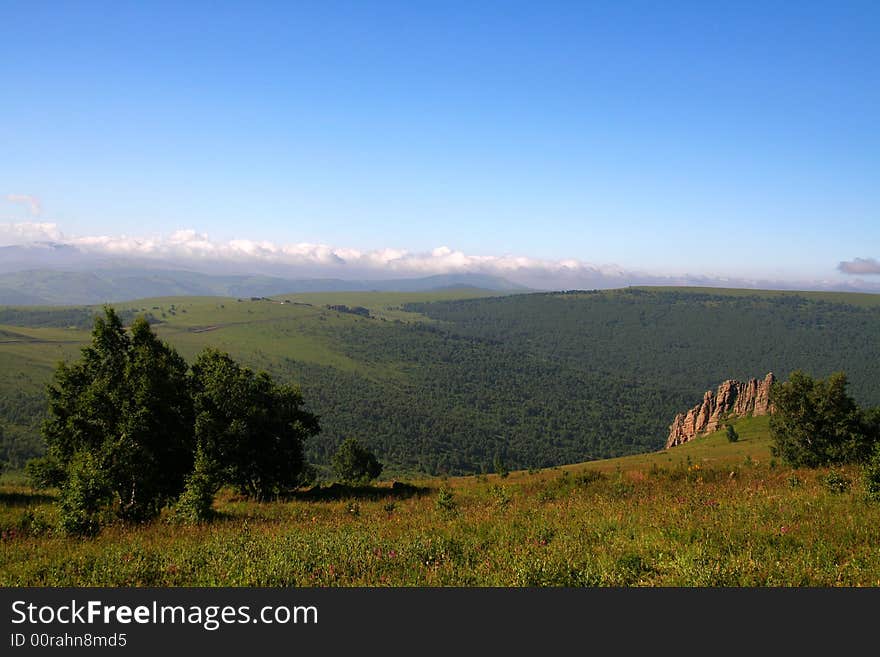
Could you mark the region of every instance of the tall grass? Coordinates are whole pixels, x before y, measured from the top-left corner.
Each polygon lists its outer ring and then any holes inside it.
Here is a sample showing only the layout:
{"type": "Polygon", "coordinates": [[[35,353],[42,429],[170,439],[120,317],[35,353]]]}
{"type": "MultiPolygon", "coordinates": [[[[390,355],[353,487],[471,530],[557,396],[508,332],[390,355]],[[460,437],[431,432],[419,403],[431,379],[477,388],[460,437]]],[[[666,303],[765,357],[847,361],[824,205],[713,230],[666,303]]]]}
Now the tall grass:
{"type": "Polygon", "coordinates": [[[790,586],[880,585],[880,504],[869,502],[855,469],[838,469],[834,477],[846,477],[854,484],[844,491],[827,486],[828,470],[800,471],[744,459],[742,464],[679,464],[627,470],[586,468],[514,474],[508,479],[483,476],[434,483],[425,495],[400,496],[388,486],[386,495],[352,496],[333,500],[299,499],[258,504],[227,494],[218,501],[219,521],[196,527],[177,526],[164,519],[142,526],[111,526],[95,539],[81,540],[60,536],[51,497],[38,497],[18,480],[0,486],[0,584],[7,586],[41,585],[130,586],[447,586],[790,586]]]}

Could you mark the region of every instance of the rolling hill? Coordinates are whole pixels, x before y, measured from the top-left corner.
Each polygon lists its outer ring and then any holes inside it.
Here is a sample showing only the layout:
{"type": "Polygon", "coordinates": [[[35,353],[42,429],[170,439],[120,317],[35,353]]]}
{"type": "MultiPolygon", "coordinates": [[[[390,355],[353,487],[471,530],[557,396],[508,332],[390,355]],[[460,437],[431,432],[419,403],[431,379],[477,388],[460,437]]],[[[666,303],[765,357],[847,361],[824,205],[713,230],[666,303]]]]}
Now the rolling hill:
{"type": "MultiPolygon", "coordinates": [[[[244,363],[300,385],[307,404],[320,415],[323,433],[307,447],[310,460],[325,465],[338,443],[352,435],[376,450],[390,473],[462,474],[492,470],[497,459],[510,468],[542,467],[652,451],[662,446],[673,414],[695,404],[705,390],[728,378],[747,378],[773,371],[782,379],[798,367],[820,377],[841,369],[849,374],[851,394],[863,405],[880,405],[880,366],[875,353],[880,340],[880,295],[643,288],[635,289],[493,296],[492,292],[464,289],[435,292],[349,292],[276,295],[268,298],[170,297],[116,304],[124,318],[146,313],[160,336],[173,344],[189,360],[208,344],[228,351],[244,363]],[[368,308],[369,316],[338,311],[341,306],[368,308]]],[[[0,366],[7,375],[0,379],[0,417],[6,428],[2,457],[16,465],[39,449],[38,426],[44,405],[42,390],[59,358],[73,358],[89,337],[88,326],[95,307],[9,307],[0,309],[0,366]]]]}
{"type": "MultiPolygon", "coordinates": [[[[30,269],[0,272],[0,304],[15,305],[43,305],[96,304],[150,297],[189,296],[211,296],[244,297],[296,293],[351,291],[381,291],[422,292],[448,289],[475,288],[503,292],[528,291],[524,287],[496,276],[481,274],[455,274],[385,280],[297,279],[263,275],[220,275],[189,271],[108,266],[104,268],[74,269],[30,269]]],[[[11,249],[17,247],[0,247],[0,251],[11,249]]]]}

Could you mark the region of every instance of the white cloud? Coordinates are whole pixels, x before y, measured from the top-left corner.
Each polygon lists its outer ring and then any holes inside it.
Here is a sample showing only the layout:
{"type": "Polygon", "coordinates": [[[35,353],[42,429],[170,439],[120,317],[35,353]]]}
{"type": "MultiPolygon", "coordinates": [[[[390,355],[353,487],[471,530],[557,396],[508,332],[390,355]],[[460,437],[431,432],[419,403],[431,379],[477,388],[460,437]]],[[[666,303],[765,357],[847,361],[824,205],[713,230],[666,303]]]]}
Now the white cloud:
{"type": "Polygon", "coordinates": [[[32,195],[20,194],[7,194],[5,198],[10,202],[24,205],[27,209],[30,215],[36,217],[40,215],[42,211],[42,206],[39,198],[32,195]]]}
{"type": "Polygon", "coordinates": [[[66,244],[85,254],[142,260],[158,260],[185,265],[232,263],[244,266],[272,266],[275,271],[288,270],[292,273],[300,270],[327,275],[367,278],[417,276],[456,273],[479,273],[511,277],[514,281],[531,281],[561,275],[573,281],[610,277],[616,279],[625,273],[617,267],[600,267],[572,259],[556,261],[512,255],[495,256],[471,255],[443,245],[427,252],[415,252],[392,248],[369,250],[335,247],[327,244],[301,243],[279,244],[263,240],[237,239],[225,241],[213,240],[206,234],[190,229],[178,230],[167,236],[139,237],[125,235],[65,236],[54,223],[10,223],[0,225],[0,244],[25,244],[43,241],[66,244]]]}
{"type": "MultiPolygon", "coordinates": [[[[53,223],[0,223],[0,245],[20,245],[51,242],[73,248],[81,266],[92,266],[102,260],[166,268],[170,266],[228,273],[263,273],[288,277],[313,278],[373,279],[415,277],[443,274],[475,273],[499,276],[526,286],[545,289],[605,288],[639,284],[720,286],[756,288],[805,289],[880,289],[877,285],[858,280],[798,281],[751,280],[698,274],[658,275],[611,265],[598,265],[575,259],[548,260],[516,255],[473,255],[443,245],[423,253],[391,248],[368,250],[303,242],[284,244],[252,239],[214,240],[207,234],[191,229],[178,230],[166,236],[139,237],[123,235],[67,236],[53,223]]],[[[860,269],[850,273],[866,273],[877,261],[855,259],[860,269]]]]}

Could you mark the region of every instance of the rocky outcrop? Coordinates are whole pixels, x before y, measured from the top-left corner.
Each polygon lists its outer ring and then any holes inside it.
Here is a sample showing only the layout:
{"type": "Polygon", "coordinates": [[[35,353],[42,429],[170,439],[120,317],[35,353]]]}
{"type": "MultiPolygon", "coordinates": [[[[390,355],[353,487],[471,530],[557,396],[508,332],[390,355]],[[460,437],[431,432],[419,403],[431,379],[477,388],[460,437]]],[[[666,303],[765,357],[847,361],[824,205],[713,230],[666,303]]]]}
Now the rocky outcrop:
{"type": "Polygon", "coordinates": [[[708,390],[704,395],[702,402],[686,412],[676,415],[671,425],[666,445],[666,449],[689,441],[695,437],[716,431],[727,418],[767,415],[771,412],[769,397],[770,388],[776,379],[771,371],[762,380],[752,379],[746,382],[735,380],[725,380],[716,391],[708,390]]]}

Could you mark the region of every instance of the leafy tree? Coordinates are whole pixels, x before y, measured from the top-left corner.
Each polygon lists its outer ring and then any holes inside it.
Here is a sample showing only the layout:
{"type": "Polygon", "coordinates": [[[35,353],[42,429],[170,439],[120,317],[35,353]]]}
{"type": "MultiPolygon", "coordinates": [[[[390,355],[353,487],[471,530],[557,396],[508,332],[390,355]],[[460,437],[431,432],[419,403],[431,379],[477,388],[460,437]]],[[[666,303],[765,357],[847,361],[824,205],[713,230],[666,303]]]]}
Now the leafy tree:
{"type": "Polygon", "coordinates": [[[48,416],[43,426],[43,435],[47,445],[47,457],[28,468],[36,480],[60,486],[64,526],[72,532],[91,532],[97,529],[98,516],[111,505],[115,515],[127,520],[143,520],[156,516],[166,503],[180,494],[186,474],[192,469],[191,423],[192,417],[185,361],[169,346],[158,339],[143,318],[135,320],[129,336],[116,312],[109,305],[95,321],[91,344],[83,349],[81,358],[73,364],[60,364],[47,391],[49,399],[48,416]]]}
{"type": "Polygon", "coordinates": [[[347,438],[340,446],[332,458],[331,464],[336,475],[343,482],[354,484],[365,484],[379,476],[383,467],[374,454],[360,444],[356,438],[347,438]]]}
{"type": "Polygon", "coordinates": [[[874,439],[861,410],[846,392],[847,379],[843,372],[832,374],[825,380],[813,378],[799,370],[792,373],[787,382],[775,384],[771,391],[771,401],[775,409],[770,421],[771,436],[774,440],[774,454],[781,456],[792,465],[811,467],[865,460],[868,456],[874,439]]]}
{"type": "Polygon", "coordinates": [[[726,436],[728,441],[732,443],[739,441],[739,436],[735,428],[731,425],[727,425],[726,432],[726,436]]]}
{"type": "Polygon", "coordinates": [[[255,374],[252,370],[242,367],[227,354],[207,348],[197,359],[192,368],[195,440],[196,444],[195,471],[189,482],[188,494],[203,501],[223,484],[232,485],[241,493],[260,499],[265,499],[299,485],[303,474],[308,472],[303,453],[305,440],[319,432],[318,418],[304,409],[301,394],[291,386],[275,384],[267,373],[255,374]],[[198,486],[201,492],[195,496],[193,486],[198,486]]]}

